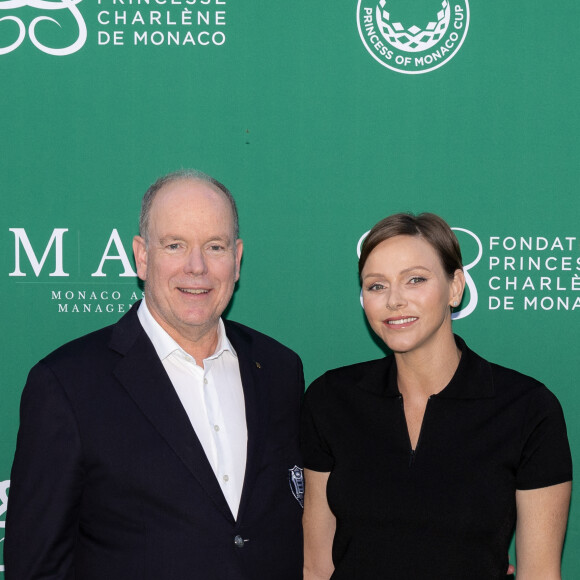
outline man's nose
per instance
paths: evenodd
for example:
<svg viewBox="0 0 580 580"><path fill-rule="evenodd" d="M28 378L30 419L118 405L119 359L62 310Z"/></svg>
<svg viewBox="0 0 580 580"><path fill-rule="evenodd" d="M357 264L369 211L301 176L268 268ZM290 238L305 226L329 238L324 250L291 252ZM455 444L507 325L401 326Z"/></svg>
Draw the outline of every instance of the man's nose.
<svg viewBox="0 0 580 580"><path fill-rule="evenodd" d="M207 272L207 266L205 257L203 252L201 248L193 248L189 253L186 263L184 268L186 273L196 275L201 275Z"/></svg>

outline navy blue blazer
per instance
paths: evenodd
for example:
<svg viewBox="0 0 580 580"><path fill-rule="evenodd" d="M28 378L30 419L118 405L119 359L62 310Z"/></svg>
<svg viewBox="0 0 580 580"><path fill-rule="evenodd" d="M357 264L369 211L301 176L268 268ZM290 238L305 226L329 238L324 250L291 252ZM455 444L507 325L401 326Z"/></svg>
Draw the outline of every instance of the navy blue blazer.
<svg viewBox="0 0 580 580"><path fill-rule="evenodd" d="M21 420L9 494L4 553L7 580L57 579L100 580L297 580L302 578L302 511L294 467L302 467L298 443L299 407L305 384L299 356L276 341L241 324L225 321L227 336L237 352L245 398L248 439L247 465L238 517L235 521L190 421L150 341L137 318L137 304L118 323L64 345L36 365L30 373L21 401Z"/></svg>

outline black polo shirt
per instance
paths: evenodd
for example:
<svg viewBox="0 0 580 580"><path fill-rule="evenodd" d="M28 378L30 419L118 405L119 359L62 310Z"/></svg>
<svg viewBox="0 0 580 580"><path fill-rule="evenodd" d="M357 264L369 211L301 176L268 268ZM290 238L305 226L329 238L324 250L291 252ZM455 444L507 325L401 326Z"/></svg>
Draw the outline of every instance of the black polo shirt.
<svg viewBox="0 0 580 580"><path fill-rule="evenodd" d="M305 395L301 434L305 468L331 473L327 490L328 502L338 521L333 547L334 580L379 579L505 579L508 562L507 552L516 521L515 490L544 487L572 480L571 457L562 410L555 396L543 385L532 378L488 362L469 349L459 337L455 337L462 354L458 369L445 389L429 398L416 450L412 451L396 377L396 364L394 356L329 371L312 384Z"/></svg>

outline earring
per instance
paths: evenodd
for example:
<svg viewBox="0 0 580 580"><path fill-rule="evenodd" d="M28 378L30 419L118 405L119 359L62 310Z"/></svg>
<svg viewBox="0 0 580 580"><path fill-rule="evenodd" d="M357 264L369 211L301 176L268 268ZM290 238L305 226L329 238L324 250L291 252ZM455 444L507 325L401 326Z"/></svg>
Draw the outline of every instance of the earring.
<svg viewBox="0 0 580 580"><path fill-rule="evenodd" d="M453 302L453 307L457 307L458 306L458 302L456 301Z"/></svg>

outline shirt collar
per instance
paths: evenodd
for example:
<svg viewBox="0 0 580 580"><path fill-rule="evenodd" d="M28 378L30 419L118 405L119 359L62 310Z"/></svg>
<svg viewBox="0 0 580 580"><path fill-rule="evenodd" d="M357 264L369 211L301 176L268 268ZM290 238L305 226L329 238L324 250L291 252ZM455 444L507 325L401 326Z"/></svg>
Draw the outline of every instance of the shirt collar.
<svg viewBox="0 0 580 580"><path fill-rule="evenodd" d="M148 308L144 298L138 308L137 314L142 326L152 343L160 360L163 361L172 354L177 351L184 355L188 355L183 349L161 326L155 319ZM227 336L222 318L218 320L218 340L216 348L213 354L205 360L218 358L225 352L230 352L233 356L237 358L237 354L230 342Z"/></svg>
<svg viewBox="0 0 580 580"><path fill-rule="evenodd" d="M489 398L495 396L495 390L491 365L488 361L484 359L471 350L459 336L455 335L455 341L462 354L457 370L448 385L439 393L433 396L438 398L459 399L474 399Z"/></svg>
<svg viewBox="0 0 580 580"><path fill-rule="evenodd" d="M471 350L459 336L455 335L455 341L462 354L457 370L448 385L433 397L453 399L476 399L493 397L495 393L491 364ZM400 395L397 383L397 370L395 357L391 355L379 361L375 361L369 366L368 371L357 384L360 388L390 397L396 397Z"/></svg>

